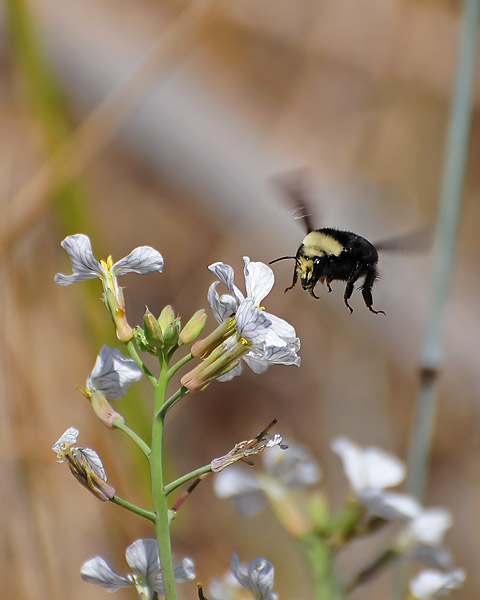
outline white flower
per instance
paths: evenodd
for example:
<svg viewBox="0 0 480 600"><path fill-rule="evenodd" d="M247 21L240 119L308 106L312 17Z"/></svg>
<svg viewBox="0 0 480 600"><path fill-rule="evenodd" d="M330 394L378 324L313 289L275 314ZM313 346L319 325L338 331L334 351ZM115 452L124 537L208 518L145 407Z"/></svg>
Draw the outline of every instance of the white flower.
<svg viewBox="0 0 480 600"><path fill-rule="evenodd" d="M274 580L274 568L272 564L264 558L254 558L246 567L242 567L239 563L238 555L234 554L231 559L231 569L234 576L240 584L251 592L256 600L277 600L278 596L272 591Z"/></svg>
<svg viewBox="0 0 480 600"><path fill-rule="evenodd" d="M426 570L419 573L410 583L410 591L413 596L419 600L434 600L439 597L448 595L449 591L460 588L464 583L466 575L464 569L457 569L449 572L444 572L433 570Z"/></svg>
<svg viewBox="0 0 480 600"><path fill-rule="evenodd" d="M225 286L231 295L226 294L219 297L216 288L219 282L215 282L209 287L208 300L216 320L221 323L232 317L235 317L239 334L253 345L250 349L242 358L255 373L263 373L270 364L300 365L300 359L297 354L300 347L300 341L296 336L295 329L285 321L261 309L260 304L272 289L274 281L273 271L266 264L259 262L251 262L248 257L244 257L244 270L245 284L247 295L245 296L234 283L234 271L232 267L220 262L212 264L209 268ZM218 380L222 381L229 380L241 373L242 368L240 364Z"/></svg>
<svg viewBox="0 0 480 600"><path fill-rule="evenodd" d="M98 261L93 254L90 239L84 234L69 235L61 242L61 246L66 250L71 260L73 273L69 275L57 273L54 281L63 287L79 281L83 281L99 277L103 282L105 289L109 288L113 291L118 290L116 276L132 272L143 274L155 271L162 272L164 263L163 258L159 252L148 246L137 247L128 255L115 263L110 256L106 261ZM113 288L108 284L113 283Z"/></svg>
<svg viewBox="0 0 480 600"><path fill-rule="evenodd" d="M341 437L335 439L331 446L333 451L339 456L352 489L357 496L365 490L377 490L396 486L403 481L406 471L404 463L397 458L375 447L362 448L347 438Z"/></svg>
<svg viewBox="0 0 480 600"><path fill-rule="evenodd" d="M81 577L85 581L99 585L112 592L125 587L134 587L141 599L150 600L154 598L155 592L160 596L164 595L163 580L157 542L155 539L139 539L132 543L125 552L126 560L133 572L126 576L120 575L111 569L107 562L100 556L91 559L83 564L81 570ZM187 582L195 579L194 565L190 558L184 558L181 563L174 566L174 574L176 582Z"/></svg>
<svg viewBox="0 0 480 600"><path fill-rule="evenodd" d="M115 494L115 489L107 483L107 476L102 462L97 452L90 448L74 446L78 438L79 432L76 428L70 427L62 435L52 447L52 449L57 455L57 462L66 463L69 467L71 472L79 482L91 492L99 499L103 501L109 501Z"/></svg>
<svg viewBox="0 0 480 600"><path fill-rule="evenodd" d="M93 369L89 375L87 381L87 390L96 390L102 393L107 400L117 399L124 397L129 386L140 380L142 376L142 372L133 359L124 357L120 351L104 345L99 354Z"/></svg>

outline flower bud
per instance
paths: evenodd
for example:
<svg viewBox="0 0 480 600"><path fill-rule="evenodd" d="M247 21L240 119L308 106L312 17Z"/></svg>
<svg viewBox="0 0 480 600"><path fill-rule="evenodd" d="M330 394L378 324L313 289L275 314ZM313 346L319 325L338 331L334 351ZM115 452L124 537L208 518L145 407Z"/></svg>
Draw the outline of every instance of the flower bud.
<svg viewBox="0 0 480 600"><path fill-rule="evenodd" d="M168 305L163 308L160 314L158 321L160 325L162 333L165 334L167 328L175 319L175 314L172 306Z"/></svg>
<svg viewBox="0 0 480 600"><path fill-rule="evenodd" d="M164 339L161 326L159 322L150 311L149 311L147 307L143 318L144 324L144 332L147 343L153 350L158 351L163 345Z"/></svg>
<svg viewBox="0 0 480 600"><path fill-rule="evenodd" d="M178 343L181 325L181 321L180 318L175 318L167 327L164 331L164 346L168 348L169 347L173 346Z"/></svg>
<svg viewBox="0 0 480 600"><path fill-rule="evenodd" d="M196 340L203 330L205 326L207 317L205 309L200 309L192 316L180 333L179 339L182 344L190 344Z"/></svg>
<svg viewBox="0 0 480 600"><path fill-rule="evenodd" d="M231 336L235 329L236 323L235 319L231 318L221 324L210 334L207 337L197 341L193 344L191 352L195 358L205 358L226 339Z"/></svg>

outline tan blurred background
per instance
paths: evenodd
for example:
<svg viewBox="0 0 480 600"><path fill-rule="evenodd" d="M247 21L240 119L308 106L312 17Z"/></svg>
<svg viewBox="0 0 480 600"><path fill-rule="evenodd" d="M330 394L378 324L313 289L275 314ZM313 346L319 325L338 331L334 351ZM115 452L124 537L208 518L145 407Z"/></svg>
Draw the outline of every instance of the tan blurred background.
<svg viewBox="0 0 480 600"><path fill-rule="evenodd" d="M100 553L120 572L127 572L122 552L135 538L153 535L147 522L95 500L56 461L50 447L69 425L80 428L80 443L100 452L111 481L121 496L148 505L148 486L142 458L120 432L107 431L74 387L83 385L102 343L116 344L101 302L98 280L63 289L52 283L56 271L70 272L70 264L59 243L66 235L81 231L91 236L96 256L120 258L136 246L150 243L165 255L165 273L123 279L130 323L140 322L145 304L156 314L169 302L184 319L206 304L207 289L213 279L206 266L217 259L233 265L240 276L243 254L264 262L295 251L304 233L269 178L288 168L307 166L315 224L351 229L374 241L435 221L461 4L452 0L226 0L185 5L177 1L10 0L1 7L0 114L0 169L1 235L0 570L2 597L42 600L105 598L106 592L79 580L80 564ZM429 297L430 256L399 253L380 257L381 279L374 290L375 306L387 311L387 317L370 315L357 291L352 298L353 315L344 307L342 284L316 302L298 287L283 295L291 280L292 262L275 264L277 283L265 305L294 325L302 342L302 368L273 367L261 377L248 372L231 383L212 385L206 392L187 398L171 412L167 434L172 477L197 467L224 453L236 442L253 436L276 416L279 431L309 446L324 468L324 487L337 508L346 492L344 477L328 445L336 435L347 434L359 443L377 445L406 457L417 384L417 367ZM434 447L426 504L448 506L456 518L446 542L469 575L465 587L454 595L458 600L480 597L480 575L478 571L480 480L478 306L479 297L479 132L477 88L469 161L455 272L448 309ZM216 500L208 479L195 491L172 527L175 557L193 556L199 579L205 583L225 571L234 550L244 562L261 554L277 565L275 589L283 599L304 600L313 596L298 548L267 513L246 522L236 515L230 502ZM151 403L146 385L117 406L141 432ZM352 593L352 599L382 599L389 596L388 575ZM365 546L358 542L344 568L344 576L365 564ZM181 588L181 598L196 598L194 584ZM69 143L62 164L50 158ZM154 58L137 74L153 47ZM118 598L133 598L132 590L117 594Z"/></svg>

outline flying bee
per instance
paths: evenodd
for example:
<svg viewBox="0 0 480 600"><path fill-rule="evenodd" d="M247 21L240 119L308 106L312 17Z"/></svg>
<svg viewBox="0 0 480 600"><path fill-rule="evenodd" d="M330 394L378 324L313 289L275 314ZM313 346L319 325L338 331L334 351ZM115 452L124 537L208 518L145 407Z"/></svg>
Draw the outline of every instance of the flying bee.
<svg viewBox="0 0 480 600"><path fill-rule="evenodd" d="M284 256L271 261L269 265L282 260L291 259L295 260L292 284L284 290L286 292L294 287L299 279L303 289L309 292L312 297L318 298L314 290L319 281L327 286L328 292L332 292L331 283L336 280L345 281L344 301L351 314L353 310L349 303L356 282L363 277L360 288L366 307L374 314L385 314L384 310L374 310L372 289L379 276L377 267L379 250L395 250L407 246L411 249L420 239L419 232L373 244L358 234L333 228L314 229L311 222L310 215L307 211L303 192L298 181L291 182L282 178L279 182L284 191L290 196L301 213L300 217L304 222L307 234L298 249L295 256Z"/></svg>

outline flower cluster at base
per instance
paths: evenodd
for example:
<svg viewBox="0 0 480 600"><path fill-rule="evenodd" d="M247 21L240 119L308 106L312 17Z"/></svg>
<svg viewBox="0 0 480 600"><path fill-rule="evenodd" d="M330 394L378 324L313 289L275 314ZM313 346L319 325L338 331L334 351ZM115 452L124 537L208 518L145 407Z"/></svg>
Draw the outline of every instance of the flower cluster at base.
<svg viewBox="0 0 480 600"><path fill-rule="evenodd" d="M301 346L293 327L285 321L262 309L261 303L271 290L274 283L274 275L270 267L260 262L251 262L248 257L244 257L244 273L246 292L246 297L234 283L234 271L232 267L220 262L212 264L208 268L220 279L209 287L208 300L213 313L219 325L215 331L206 338L195 342L192 348L193 356L204 359L202 363L183 377L180 382L191 392L202 390L215 380L227 381L242 373L242 360L256 373L263 373L271 364L293 365L300 366L300 359L297 354ZM219 296L215 288L221 281L230 293Z"/></svg>
<svg viewBox="0 0 480 600"><path fill-rule="evenodd" d="M238 555L234 554L231 559L231 572L227 573L221 580L214 580L210 586L210 594L211 600L242 600L248 597L243 590L248 590L252 595L255 600L277 600L278 596L273 592L274 576L274 568L271 562L261 557L255 558L247 565L242 566L239 562Z"/></svg>
<svg viewBox="0 0 480 600"><path fill-rule="evenodd" d="M94 557L83 564L81 570L81 576L84 581L102 586L109 592L114 592L126 587L134 587L140 600L153 600L157 595L164 596L163 580L157 542L157 539L138 539L127 548L125 553L126 561L133 571L125 576L116 573L101 556ZM174 566L174 572L175 580L179 583L189 582L196 578L193 561L185 557L180 563Z"/></svg>
<svg viewBox="0 0 480 600"><path fill-rule="evenodd" d="M74 446L78 438L79 432L76 428L69 427L51 448L57 455L57 462L68 464L71 472L78 481L99 499L103 501L109 501L115 496L115 489L107 483L107 478L103 464L98 454L93 450L89 448Z"/></svg>

